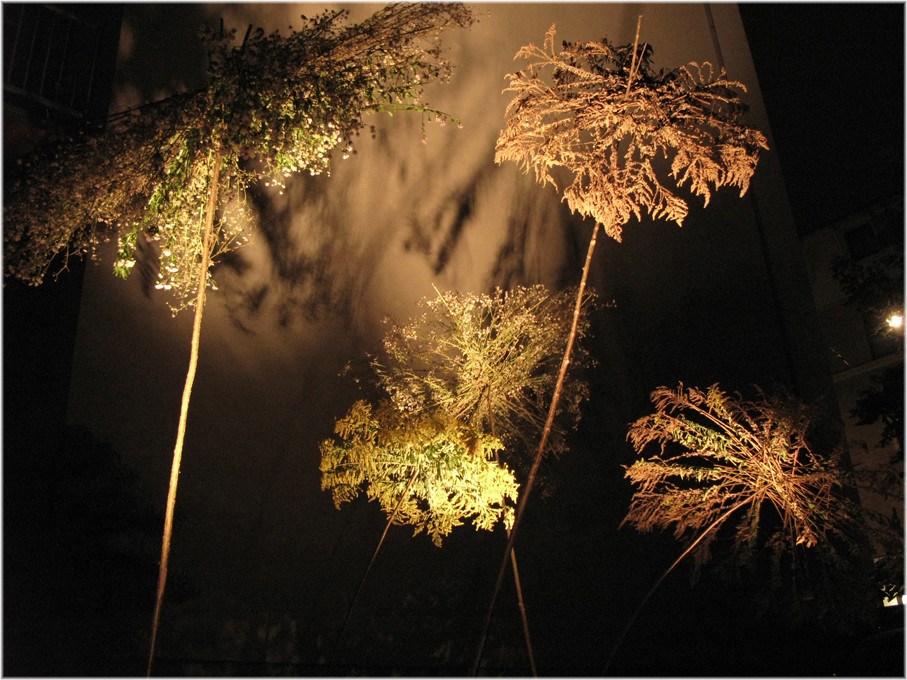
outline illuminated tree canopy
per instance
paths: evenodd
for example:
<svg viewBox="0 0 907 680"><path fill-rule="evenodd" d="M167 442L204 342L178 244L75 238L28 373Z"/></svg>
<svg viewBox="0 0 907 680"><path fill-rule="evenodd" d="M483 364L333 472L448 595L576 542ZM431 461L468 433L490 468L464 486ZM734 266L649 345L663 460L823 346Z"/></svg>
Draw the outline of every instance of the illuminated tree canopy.
<svg viewBox="0 0 907 680"><path fill-rule="evenodd" d="M331 490L337 507L365 490L395 522L426 530L438 546L451 529L470 519L475 527L490 530L499 518L510 528L518 486L511 468L500 460L503 454L512 467L542 427L542 416L556 378L557 360L569 332L572 291L552 295L542 285L485 295L448 292L422 304L426 311L404 326L393 325L384 338L385 360L372 360L379 388L386 396L377 407L359 400L334 427L338 438L321 443L322 490ZM569 414L578 420L580 404L586 396L586 384L578 378L569 383Z"/></svg>
<svg viewBox="0 0 907 680"><path fill-rule="evenodd" d="M493 295L485 295L448 292L421 303L424 312L403 326L393 325L384 338L385 360L373 362L381 385L401 411L412 412L437 407L475 428L501 438L510 449L520 446L531 446L543 424L548 401L554 386L559 358L569 331L574 290L551 294L542 284L505 291L497 289ZM578 421L580 404L588 397L586 384L578 375L566 385L566 416ZM578 333L583 338L588 331L588 314L595 296L588 294ZM578 369L591 363L588 355L581 349L573 359ZM555 451L563 451L564 443L560 439L554 446Z"/></svg>
<svg viewBox="0 0 907 680"><path fill-rule="evenodd" d="M812 625L826 621L844 630L871 614L873 601L859 566L863 548L860 510L842 493L847 477L838 462L839 450L827 456L815 451L808 442L811 425L810 409L790 396L766 397L751 402L723 392L716 383L705 390L680 384L676 389L660 387L650 395L656 411L633 422L627 437L640 456L653 446L656 451L626 467L626 476L636 488L625 520L642 532L673 527L675 538L693 536L684 550L649 590L618 637L606 666L607 670L640 611L669 573L689 554L695 556L697 567L710 559L710 548L722 527L734 517L733 550L735 577L754 567L761 552L768 553L769 590L762 589L763 609L800 619L810 608Z"/></svg>
<svg viewBox="0 0 907 680"><path fill-rule="evenodd" d="M716 384L705 390L680 386L674 390L662 387L651 394L656 411L634 422L627 436L638 453L653 445L659 450L627 467L626 475L636 487L626 519L640 531L673 526L675 536L696 535L669 571L687 554L695 554L698 565L709 559L709 547L727 521L735 523L729 562L737 579L747 574L755 578L757 565L764 567L769 580L750 584L762 610L844 631L871 619L876 597L867 576L870 568L865 517L846 491L852 480L840 462L841 450L819 452L808 441L816 436L809 408L790 396L764 396L752 401L725 394Z"/></svg>
<svg viewBox="0 0 907 680"><path fill-rule="evenodd" d="M119 238L116 274L127 277L135 261L138 239L144 234L156 243L161 254L157 287L171 292L175 311L192 304L197 280L196 266L202 261L204 212L216 159L220 164L216 207L219 215L210 254L221 254L244 243L243 220L235 218L248 185L261 179L280 184L292 173L303 171L317 174L328 170L332 149L341 146L350 154L366 113L412 110L432 119L447 117L419 100L426 83L449 78L450 65L440 51L439 34L446 28L471 24L470 11L457 4L403 4L386 7L361 24L345 26L346 11L327 11L305 21L304 27L286 36L250 28L240 45L235 44L235 31L206 30L203 36L209 44L208 87L185 93L114 116L104 128L87 131L22 163L22 176L9 188L4 205L4 274L35 285L40 284L57 256L62 269L70 256L92 254L99 242Z"/></svg>
<svg viewBox="0 0 907 680"><path fill-rule="evenodd" d="M745 109L735 91L745 85L727 79L723 70L716 74L710 63L688 65L656 73L650 63L652 48L647 45L614 46L604 38L601 42L563 43L563 50L555 51L555 25L550 28L541 49L532 43L521 48L516 57L527 61L526 69L510 75L510 83L506 90L515 93L507 111L507 124L497 143L496 162L513 161L525 170L534 169L538 183L557 186L553 170L560 167L572 173L572 183L564 189L563 197L572 211L594 218L616 241L621 239L622 226L634 216L639 220L643 211L681 224L688 211L687 202L666 188L655 172L659 155L670 160L670 174L679 186L687 185L708 204L712 187L734 186L745 192L757 163L759 149L768 149L764 135L739 121ZM552 70L546 81L542 71Z"/></svg>
<svg viewBox="0 0 907 680"><path fill-rule="evenodd" d="M377 500L387 516L394 515L397 523L414 526L416 535L425 529L436 545L441 546L442 538L469 517L476 529L492 530L495 523L502 518L506 527L511 526L518 485L511 471L495 461L494 453L502 447L499 441L472 429L443 412L404 414L385 401L374 410L366 401L358 401L336 425L336 432L343 442L324 441L321 446L322 490L331 490L336 508L357 497L363 483L369 500Z"/></svg>

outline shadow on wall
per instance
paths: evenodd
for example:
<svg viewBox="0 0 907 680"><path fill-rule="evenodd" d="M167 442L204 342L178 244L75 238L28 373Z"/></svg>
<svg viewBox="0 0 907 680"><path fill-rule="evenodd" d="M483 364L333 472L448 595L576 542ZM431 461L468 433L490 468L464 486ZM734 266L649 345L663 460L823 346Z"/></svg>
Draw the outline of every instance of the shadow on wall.
<svg viewBox="0 0 907 680"><path fill-rule="evenodd" d="M444 129L416 114L366 116L364 133L356 140L358 155L345 162L336 157L329 177L292 176L284 193L257 186L249 191L249 230L253 243L223 259L216 274L233 325L244 332L321 318L327 313L351 325L389 299L403 307L433 292L431 286L479 289L541 281L551 285L559 280L560 254L565 246L557 194L540 190L513 168L494 166L494 144L503 121L504 107L499 105L500 77L440 86L427 93L427 99L464 120L467 130L450 125ZM130 5L125 15L113 111L205 85L206 49L198 34L201 25L225 18L227 31L239 20L236 9L219 5ZM314 11L309 6L258 6L250 7L247 20L286 32L290 18ZM451 50L464 52L470 37L453 31L444 37ZM475 70L467 63L457 64L455 73ZM422 124L426 125L427 142L422 145ZM368 125L376 125L375 138L370 138ZM476 60L470 53L462 55L469 63Z"/></svg>
<svg viewBox="0 0 907 680"><path fill-rule="evenodd" d="M201 4L173 4L138 3L128 5L123 19L111 111L116 112L142 104L162 99L174 93L192 90L204 86L207 61L206 47L198 34L204 24L211 21ZM147 57L151 54L156 55L152 60Z"/></svg>

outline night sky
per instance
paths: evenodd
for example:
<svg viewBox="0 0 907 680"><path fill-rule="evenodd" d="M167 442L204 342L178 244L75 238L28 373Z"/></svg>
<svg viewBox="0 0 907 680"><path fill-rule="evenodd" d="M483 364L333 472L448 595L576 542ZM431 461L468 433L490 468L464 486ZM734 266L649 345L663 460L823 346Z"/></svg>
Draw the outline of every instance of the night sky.
<svg viewBox="0 0 907 680"><path fill-rule="evenodd" d="M337 644L342 622L387 519L363 498L337 511L319 485L318 444L362 391L342 370L377 349L386 316L403 322L435 285L442 290L478 291L539 282L553 288L576 284L592 226L570 215L551 186L541 190L515 167L492 162L508 96L500 94L515 51L557 22L559 39L632 42L638 14L658 68L717 58L702 5L475 4L476 26L445 38L456 69L450 85L430 86L425 99L463 120L463 128L430 126L423 146L417 118L375 119L377 139L363 135L355 158L336 163L331 177L293 177L283 195L264 189L254 193L254 242L215 270L220 289L206 305L199 370L191 403L156 673L179 675L462 675L468 671L507 536L459 526L439 548L407 527L393 527ZM817 342L814 310L792 315L809 297L795 252L780 263L797 271L776 281L783 242L903 188L903 5L880 6L784 5L712 6L726 68L749 86L753 119L771 138L747 198L721 189L705 211L694 198L685 227L647 221L627 225L623 243L604 241L596 253L591 283L606 302L593 316L591 398L564 457L544 462L516 547L537 662L542 675L599 675L622 627L647 590L683 548L671 535L641 535L620 524L632 494L621 467L633 461L625 426L648 410L648 392L661 384L721 385L730 391L787 386L821 399L831 380L808 350ZM121 282L110 273L113 252L107 247L98 266L35 291L10 285L4 295L4 673L8 675L138 675L144 672L165 501L192 320L187 313L175 317L138 276ZM866 672L871 654L848 638L757 616L756 590L730 585L707 570L693 587L687 565L666 580L634 626L611 670L614 675L823 675ZM204 20L284 29L323 5L138 5L126 10L113 110L203 84L204 51L194 34ZM511 578L498 599L481 673L522 676L529 673ZM756 217L771 223L767 257ZM354 22L378 6L352 5Z"/></svg>

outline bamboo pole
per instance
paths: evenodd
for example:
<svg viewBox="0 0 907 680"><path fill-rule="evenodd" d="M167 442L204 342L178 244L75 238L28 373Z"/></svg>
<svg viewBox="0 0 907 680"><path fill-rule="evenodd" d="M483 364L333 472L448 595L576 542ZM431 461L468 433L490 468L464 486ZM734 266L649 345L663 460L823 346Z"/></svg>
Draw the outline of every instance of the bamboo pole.
<svg viewBox="0 0 907 680"><path fill-rule="evenodd" d="M590 241L577 294L572 323L547 418L536 455L530 470L525 489L521 493L505 552L498 574L495 586L486 615L480 640L471 672L472 677L476 676L484 648L496 599L501 587L507 564L511 557L518 528L539 468L553 424L554 418L570 361L580 319L582 303L600 224L596 222Z"/></svg>
<svg viewBox="0 0 907 680"><path fill-rule="evenodd" d="M346 629L351 613L358 598L362 590L367 577L371 570L374 564L388 532L400 508L407 497L412 486L418 477L420 469L416 467L404 491L389 518L370 561L360 580L357 589L352 597L333 648L329 661L335 659L341 643L342 637Z"/></svg>
<svg viewBox="0 0 907 680"><path fill-rule="evenodd" d="M647 602L667 576L707 535L723 523L731 514L753 500L753 496L748 496L725 512L700 534L662 574L644 597L628 621L614 645L602 673L606 675L615 657L617 652L630 629Z"/></svg>
<svg viewBox="0 0 907 680"><path fill-rule="evenodd" d="M197 369L202 317L204 307L213 231L213 226L220 173L221 153L218 149L214 157L214 165L206 210L202 260L199 266L199 283L191 342L190 359L183 391L177 435L173 456L166 509L159 574L148 662L146 676L151 676L159 627L161 611L167 576L176 495L191 393Z"/></svg>

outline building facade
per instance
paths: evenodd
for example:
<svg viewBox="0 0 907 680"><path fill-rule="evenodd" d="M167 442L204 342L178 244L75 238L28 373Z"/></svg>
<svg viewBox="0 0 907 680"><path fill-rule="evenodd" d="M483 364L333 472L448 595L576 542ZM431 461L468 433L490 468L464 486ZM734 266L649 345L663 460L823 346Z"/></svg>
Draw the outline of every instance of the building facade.
<svg viewBox="0 0 907 680"><path fill-rule="evenodd" d="M880 532L875 538L876 560L888 559L893 546L886 545L885 536L900 535L903 530L903 434L897 414L903 411L903 196L896 197L852 214L804 236L803 242L809 275L821 326L824 358L833 377L841 417L860 492L860 501ZM889 602L902 603L903 579L899 591ZM889 429L895 436L886 433L886 423L891 423Z"/></svg>

